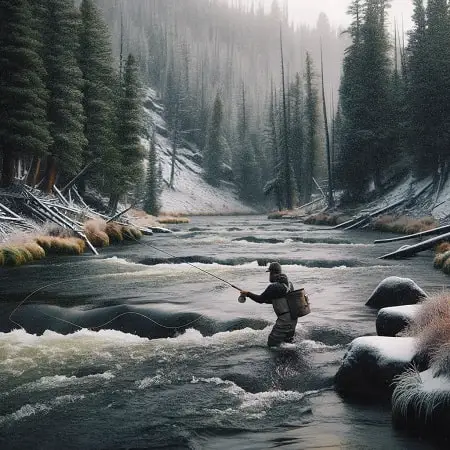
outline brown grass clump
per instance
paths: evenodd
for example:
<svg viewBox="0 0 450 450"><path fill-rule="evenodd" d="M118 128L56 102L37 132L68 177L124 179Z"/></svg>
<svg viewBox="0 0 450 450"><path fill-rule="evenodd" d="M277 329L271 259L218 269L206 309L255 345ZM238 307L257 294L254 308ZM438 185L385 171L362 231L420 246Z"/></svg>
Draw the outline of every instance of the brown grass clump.
<svg viewBox="0 0 450 450"><path fill-rule="evenodd" d="M319 213L308 217L305 221L306 224L320 225L335 226L345 222L351 219L348 215L337 212L329 214L325 213Z"/></svg>
<svg viewBox="0 0 450 450"><path fill-rule="evenodd" d="M190 219L186 217L165 216L161 216L157 219L160 224L178 224L189 223Z"/></svg>
<svg viewBox="0 0 450 450"><path fill-rule="evenodd" d="M4 264L5 259L4 257L3 250L0 246L0 266L3 266Z"/></svg>
<svg viewBox="0 0 450 450"><path fill-rule="evenodd" d="M114 222L111 222L106 224L106 226L105 231L109 238L111 244L112 243L119 243L123 241L124 239L122 231L123 226L120 225Z"/></svg>
<svg viewBox="0 0 450 450"><path fill-rule="evenodd" d="M448 251L446 252L437 254L434 259L434 263L433 263L435 268L442 268L447 259L450 257L450 251Z"/></svg>
<svg viewBox="0 0 450 450"><path fill-rule="evenodd" d="M268 219L281 219L286 216L289 215L289 211L287 210L283 210L285 211L274 211L268 214Z"/></svg>
<svg viewBox="0 0 450 450"><path fill-rule="evenodd" d="M41 236L36 238L36 242L39 246L43 248L46 254L58 255L78 255L82 254L85 250L85 243L82 239L71 237L66 238L49 236Z"/></svg>
<svg viewBox="0 0 450 450"><path fill-rule="evenodd" d="M441 347L446 344L450 344L450 293L446 292L442 292L429 298L421 303L421 307L418 312L413 321L406 330L405 334L409 336L416 336L418 340L418 347L419 355L426 358L432 358Z"/></svg>
<svg viewBox="0 0 450 450"><path fill-rule="evenodd" d="M46 255L45 250L36 242L29 242L24 244L24 248L30 252L33 258L33 260L39 260L45 257Z"/></svg>
<svg viewBox="0 0 450 450"><path fill-rule="evenodd" d="M373 229L378 231L391 232L402 234L413 234L429 230L438 227L439 223L432 217L426 217L419 219L415 219L405 216L401 216L399 217L386 215L375 219L372 223Z"/></svg>
<svg viewBox="0 0 450 450"><path fill-rule="evenodd" d="M2 248L3 258L3 264L6 266L19 266L25 264L27 261L27 255L23 252L22 252L20 248L15 246L5 246Z"/></svg>
<svg viewBox="0 0 450 450"><path fill-rule="evenodd" d="M97 230L90 230L90 231L86 233L86 236L90 242L91 242L94 247L105 247L109 246L110 242L108 235L103 231Z"/></svg>
<svg viewBox="0 0 450 450"><path fill-rule="evenodd" d="M442 242L436 246L435 251L436 254L445 253L445 252L450 251L450 242Z"/></svg>
<svg viewBox="0 0 450 450"><path fill-rule="evenodd" d="M442 271L447 274L450 274L450 257L448 257L444 262L442 267Z"/></svg>
<svg viewBox="0 0 450 450"><path fill-rule="evenodd" d="M133 241L138 240L142 238L142 233L138 228L131 226L123 226L122 231L123 236L125 240L131 240Z"/></svg>

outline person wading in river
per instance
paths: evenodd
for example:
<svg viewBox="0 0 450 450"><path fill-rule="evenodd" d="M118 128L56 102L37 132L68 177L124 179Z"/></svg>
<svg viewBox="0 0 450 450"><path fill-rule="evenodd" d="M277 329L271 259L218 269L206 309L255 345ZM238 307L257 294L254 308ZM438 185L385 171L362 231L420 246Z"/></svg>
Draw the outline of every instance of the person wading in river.
<svg viewBox="0 0 450 450"><path fill-rule="evenodd" d="M241 295L247 297L260 304L272 304L275 312L277 315L277 320L268 338L268 346L271 347L277 346L283 343L292 343L298 319L292 319L288 302L286 298L286 294L294 290L292 283L288 279L286 275L282 273L282 266L277 262L272 262L268 267L270 285L266 289L261 295L254 294L248 291L241 291Z"/></svg>

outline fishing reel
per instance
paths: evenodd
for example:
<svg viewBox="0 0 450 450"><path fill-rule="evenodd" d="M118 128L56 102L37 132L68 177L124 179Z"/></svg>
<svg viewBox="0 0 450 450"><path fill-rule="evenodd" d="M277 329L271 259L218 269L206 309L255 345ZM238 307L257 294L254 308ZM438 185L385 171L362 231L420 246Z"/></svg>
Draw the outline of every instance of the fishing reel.
<svg viewBox="0 0 450 450"><path fill-rule="evenodd" d="M246 301L246 296L242 294L238 297L238 302L241 303L245 303Z"/></svg>

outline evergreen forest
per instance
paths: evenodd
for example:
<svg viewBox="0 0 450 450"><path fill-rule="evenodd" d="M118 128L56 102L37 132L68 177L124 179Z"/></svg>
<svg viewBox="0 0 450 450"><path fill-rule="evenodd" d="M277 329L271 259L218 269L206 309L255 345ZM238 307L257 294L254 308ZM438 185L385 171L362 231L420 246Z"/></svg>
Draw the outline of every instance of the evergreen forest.
<svg viewBox="0 0 450 450"><path fill-rule="evenodd" d="M47 192L75 181L82 192L91 187L108 199L111 211L115 211L120 200L142 201L147 212L158 212L162 180L156 148L154 128L143 121L144 87L151 87L159 92L174 149L185 139L197 150L205 181L215 186L232 181L242 202L265 208L289 209L308 202L317 190L327 191L329 206L334 204L333 192L341 191L343 201L362 202L389 189L409 173L418 178L433 177L438 190L448 178L450 151L450 17L449 0L414 0L413 28L406 33L387 18L391 0L352 0L347 11L352 23L347 29L333 29L324 11L314 28L292 24L286 6L275 0L268 11L257 1L195 0L44 0L0 0L0 186L9 187L20 179ZM151 149L146 153L140 139L147 135ZM166 182L169 189L173 184L173 176Z"/></svg>

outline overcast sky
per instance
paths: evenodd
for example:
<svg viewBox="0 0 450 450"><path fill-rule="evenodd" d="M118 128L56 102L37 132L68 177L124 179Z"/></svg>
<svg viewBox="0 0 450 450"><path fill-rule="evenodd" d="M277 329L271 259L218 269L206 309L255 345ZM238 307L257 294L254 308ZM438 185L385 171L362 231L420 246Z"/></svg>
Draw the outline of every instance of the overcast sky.
<svg viewBox="0 0 450 450"><path fill-rule="evenodd" d="M317 22L317 18L321 11L325 12L330 21L333 25L341 25L346 26L349 22L349 18L346 12L351 1L349 0L288 0L290 13L292 20L313 25ZM403 19L405 30L409 28L411 24L411 18L413 10L412 0L392 0L392 5L390 13L391 18L395 17L400 27ZM264 0L266 5L270 6L273 0ZM281 6L285 0L279 0Z"/></svg>

